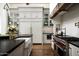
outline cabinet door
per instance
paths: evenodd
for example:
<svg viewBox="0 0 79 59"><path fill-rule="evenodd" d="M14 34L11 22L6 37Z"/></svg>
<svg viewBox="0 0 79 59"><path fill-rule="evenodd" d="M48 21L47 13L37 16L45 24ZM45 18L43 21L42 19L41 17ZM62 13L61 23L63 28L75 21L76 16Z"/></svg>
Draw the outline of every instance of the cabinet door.
<svg viewBox="0 0 79 59"><path fill-rule="evenodd" d="M70 45L69 50L69 56L72 56L72 49Z"/></svg>
<svg viewBox="0 0 79 59"><path fill-rule="evenodd" d="M33 43L42 43L42 29L43 31L42 25L42 21L38 21L40 22L32 22L32 27L33 39Z"/></svg>
<svg viewBox="0 0 79 59"><path fill-rule="evenodd" d="M79 48L71 44L69 45L71 49L69 51L69 55L72 56L79 56Z"/></svg>
<svg viewBox="0 0 79 59"><path fill-rule="evenodd" d="M24 12L19 12L19 18L24 18Z"/></svg>
<svg viewBox="0 0 79 59"><path fill-rule="evenodd" d="M76 54L75 46L74 46L71 44L69 44L69 55L71 56L75 56Z"/></svg>
<svg viewBox="0 0 79 59"><path fill-rule="evenodd" d="M25 34L26 33L25 30L25 23L21 22L19 22L19 34Z"/></svg>
<svg viewBox="0 0 79 59"><path fill-rule="evenodd" d="M54 40L52 35L51 46L53 50L54 48Z"/></svg>
<svg viewBox="0 0 79 59"><path fill-rule="evenodd" d="M25 11L26 12L32 11L30 12L37 11L43 11L43 7L20 7L18 8L19 12Z"/></svg>
<svg viewBox="0 0 79 59"><path fill-rule="evenodd" d="M30 29L31 31L31 22L19 22L19 34L30 34L31 33Z"/></svg>
<svg viewBox="0 0 79 59"><path fill-rule="evenodd" d="M43 18L43 13L41 12L32 12L31 15L32 18L37 18L35 19L39 18Z"/></svg>
<svg viewBox="0 0 79 59"><path fill-rule="evenodd" d="M23 12L25 11L19 13L19 18L31 18L31 12L27 11L29 12Z"/></svg>
<svg viewBox="0 0 79 59"><path fill-rule="evenodd" d="M75 46L75 56L79 56L79 48Z"/></svg>

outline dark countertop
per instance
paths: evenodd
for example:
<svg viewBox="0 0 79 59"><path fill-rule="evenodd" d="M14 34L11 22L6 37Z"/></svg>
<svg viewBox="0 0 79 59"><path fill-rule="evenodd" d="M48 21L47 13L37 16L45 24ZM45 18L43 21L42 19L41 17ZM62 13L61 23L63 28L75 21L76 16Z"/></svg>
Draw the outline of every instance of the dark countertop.
<svg viewBox="0 0 79 59"><path fill-rule="evenodd" d="M79 48L79 41L73 41L69 43L71 43L71 44Z"/></svg>
<svg viewBox="0 0 79 59"><path fill-rule="evenodd" d="M79 38L67 35L62 36L58 36L54 35L57 37L64 40L69 41L79 41Z"/></svg>
<svg viewBox="0 0 79 59"><path fill-rule="evenodd" d="M53 33L45 32L42 33L45 34L52 34L53 36Z"/></svg>
<svg viewBox="0 0 79 59"><path fill-rule="evenodd" d="M64 36L55 36L66 41L73 45L77 46L78 48L79 46L79 38L66 35Z"/></svg>
<svg viewBox="0 0 79 59"><path fill-rule="evenodd" d="M10 53L16 48L24 42L24 40L0 40L0 56L4 56L9 54Z"/></svg>
<svg viewBox="0 0 79 59"><path fill-rule="evenodd" d="M32 34L21 34L16 37L16 38L25 37L32 37Z"/></svg>
<svg viewBox="0 0 79 59"><path fill-rule="evenodd" d="M0 39L9 39L9 35L0 35Z"/></svg>

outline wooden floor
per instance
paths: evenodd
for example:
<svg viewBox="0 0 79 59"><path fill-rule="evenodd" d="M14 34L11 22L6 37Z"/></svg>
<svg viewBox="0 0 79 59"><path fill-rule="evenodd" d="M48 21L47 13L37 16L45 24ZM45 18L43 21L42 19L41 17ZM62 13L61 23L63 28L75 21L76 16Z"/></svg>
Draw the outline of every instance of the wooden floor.
<svg viewBox="0 0 79 59"><path fill-rule="evenodd" d="M54 51L52 50L50 45L33 45L32 47L32 51L31 56L54 56Z"/></svg>

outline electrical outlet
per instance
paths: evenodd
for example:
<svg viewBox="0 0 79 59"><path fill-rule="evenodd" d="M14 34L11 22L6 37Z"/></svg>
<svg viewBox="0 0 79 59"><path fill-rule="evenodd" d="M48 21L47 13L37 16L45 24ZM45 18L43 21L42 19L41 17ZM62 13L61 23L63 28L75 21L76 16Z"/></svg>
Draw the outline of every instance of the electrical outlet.
<svg viewBox="0 0 79 59"><path fill-rule="evenodd" d="M75 27L76 26L79 24L75 23Z"/></svg>
<svg viewBox="0 0 79 59"><path fill-rule="evenodd" d="M76 25L74 26L78 26L79 29L79 22L78 22L74 24Z"/></svg>
<svg viewBox="0 0 79 59"><path fill-rule="evenodd" d="M78 29L79 27L79 21L78 23Z"/></svg>

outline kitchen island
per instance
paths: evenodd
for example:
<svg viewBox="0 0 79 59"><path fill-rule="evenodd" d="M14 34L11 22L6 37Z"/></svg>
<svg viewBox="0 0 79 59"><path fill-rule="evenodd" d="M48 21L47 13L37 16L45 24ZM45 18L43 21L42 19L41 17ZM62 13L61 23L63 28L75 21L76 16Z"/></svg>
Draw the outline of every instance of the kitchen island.
<svg viewBox="0 0 79 59"><path fill-rule="evenodd" d="M32 48L32 41L33 43L32 36L34 35L30 34L21 34L17 36L16 39L17 40L25 40L25 56L29 56L31 54Z"/></svg>
<svg viewBox="0 0 79 59"><path fill-rule="evenodd" d="M24 52L25 40L5 40L1 39L0 42L0 56L23 56L24 54Z"/></svg>

